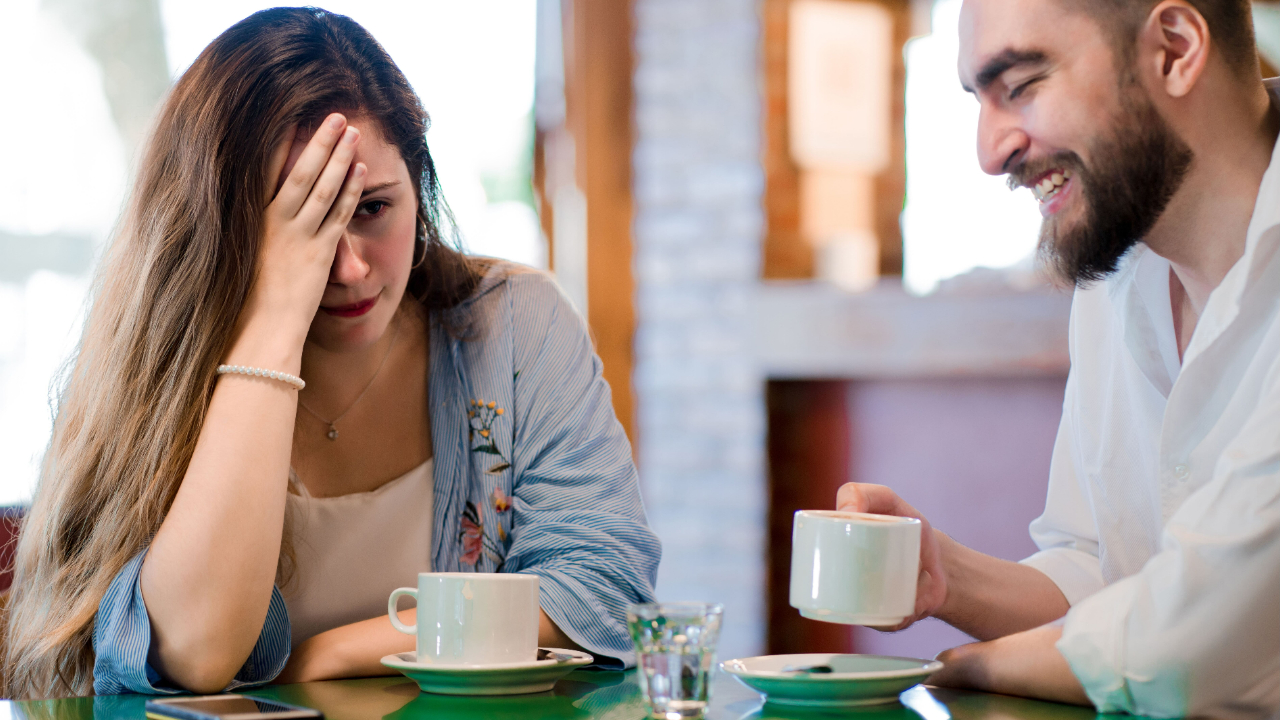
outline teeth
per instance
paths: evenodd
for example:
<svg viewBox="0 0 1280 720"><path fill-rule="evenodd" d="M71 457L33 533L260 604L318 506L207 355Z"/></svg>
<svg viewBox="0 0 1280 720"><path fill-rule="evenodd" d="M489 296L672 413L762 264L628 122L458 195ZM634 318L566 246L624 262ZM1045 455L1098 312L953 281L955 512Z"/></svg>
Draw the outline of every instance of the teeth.
<svg viewBox="0 0 1280 720"><path fill-rule="evenodd" d="M1045 177L1038 183L1030 187L1033 194L1038 201L1042 202L1055 193L1067 180L1071 178L1071 172L1067 169L1060 172L1055 172Z"/></svg>

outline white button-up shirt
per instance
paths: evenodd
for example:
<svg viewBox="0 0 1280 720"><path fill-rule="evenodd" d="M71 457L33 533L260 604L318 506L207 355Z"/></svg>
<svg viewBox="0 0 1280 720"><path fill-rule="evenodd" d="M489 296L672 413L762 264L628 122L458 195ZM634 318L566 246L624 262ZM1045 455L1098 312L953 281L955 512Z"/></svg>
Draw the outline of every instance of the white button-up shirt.
<svg viewBox="0 0 1280 720"><path fill-rule="evenodd" d="M1221 715L1273 713L1280 704L1280 141L1266 170L1247 232L1245 252L1208 299L1183 360L1179 362L1171 308L1168 262L1140 244L1127 256L1115 276L1075 294L1070 327L1071 371L1053 457L1046 510L1030 527L1040 551L1023 562L1048 574L1071 603L1058 647L1098 709L1174 718L1192 713ZM1274 105L1280 108L1280 81L1267 81Z"/></svg>

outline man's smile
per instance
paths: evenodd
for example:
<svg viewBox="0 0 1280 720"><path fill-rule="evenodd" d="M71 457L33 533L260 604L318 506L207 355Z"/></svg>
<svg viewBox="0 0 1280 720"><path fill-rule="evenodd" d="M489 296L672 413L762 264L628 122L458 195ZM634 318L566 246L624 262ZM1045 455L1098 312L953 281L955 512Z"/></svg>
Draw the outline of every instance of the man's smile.
<svg viewBox="0 0 1280 720"><path fill-rule="evenodd" d="M1046 172L1036 182L1029 184L1038 202L1044 203L1052 199L1072 176L1071 170L1056 168Z"/></svg>
<svg viewBox="0 0 1280 720"><path fill-rule="evenodd" d="M1071 181L1074 173L1069 169L1056 167L1045 171L1033 181L1024 184L1031 189L1038 203L1042 217L1048 217L1057 213L1064 204L1074 184Z"/></svg>

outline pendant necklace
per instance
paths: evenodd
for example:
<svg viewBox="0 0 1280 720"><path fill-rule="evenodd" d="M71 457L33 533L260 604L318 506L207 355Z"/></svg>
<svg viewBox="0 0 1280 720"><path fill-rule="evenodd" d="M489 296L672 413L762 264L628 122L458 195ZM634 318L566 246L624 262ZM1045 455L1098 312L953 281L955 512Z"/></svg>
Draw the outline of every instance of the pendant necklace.
<svg viewBox="0 0 1280 720"><path fill-rule="evenodd" d="M386 354L378 368L369 382L363 390L345 411L332 420L326 420L299 399L299 405L311 415L328 426L327 438L332 441L336 441L339 434L335 424L351 411L367 393L385 365L390 355L397 337L401 325L397 324Z"/></svg>

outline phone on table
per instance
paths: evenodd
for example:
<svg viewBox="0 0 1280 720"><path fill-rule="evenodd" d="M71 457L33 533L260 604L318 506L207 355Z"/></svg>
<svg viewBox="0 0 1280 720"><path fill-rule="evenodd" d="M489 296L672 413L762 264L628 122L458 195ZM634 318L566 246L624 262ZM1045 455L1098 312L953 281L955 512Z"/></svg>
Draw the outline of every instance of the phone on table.
<svg viewBox="0 0 1280 720"><path fill-rule="evenodd" d="M322 713L316 710L252 696L236 694L223 694L207 696L181 697L148 700L145 705L146 716L154 720L286 720L298 718L316 719L324 717Z"/></svg>

